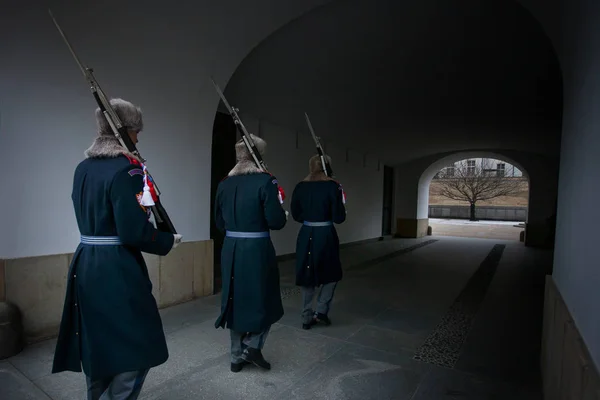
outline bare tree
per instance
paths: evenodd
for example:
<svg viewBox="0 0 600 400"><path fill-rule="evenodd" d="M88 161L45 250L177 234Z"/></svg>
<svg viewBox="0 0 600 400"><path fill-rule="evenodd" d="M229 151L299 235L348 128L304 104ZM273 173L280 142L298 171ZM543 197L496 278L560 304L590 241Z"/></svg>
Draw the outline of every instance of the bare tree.
<svg viewBox="0 0 600 400"><path fill-rule="evenodd" d="M453 200L469 202L470 206L470 221L476 221L475 212L477 202L489 200L499 197L513 195L518 193L523 190L523 178L517 177L506 176L504 169L488 168L488 162L484 159L480 166L473 160L465 160L455 163L454 166L448 167L441 171L436 176L439 190L438 194Z"/></svg>

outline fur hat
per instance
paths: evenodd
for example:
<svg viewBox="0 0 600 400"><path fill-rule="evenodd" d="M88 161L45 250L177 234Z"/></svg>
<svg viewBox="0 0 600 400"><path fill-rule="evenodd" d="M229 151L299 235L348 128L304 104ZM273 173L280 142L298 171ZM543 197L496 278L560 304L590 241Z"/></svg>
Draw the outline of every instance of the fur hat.
<svg viewBox="0 0 600 400"><path fill-rule="evenodd" d="M242 138L235 144L236 158L237 162L233 169L229 172L228 176L244 175L257 173L261 173L261 171L256 165ZM266 142L262 139L250 133L250 135L260 155L264 156L266 152Z"/></svg>
<svg viewBox="0 0 600 400"><path fill-rule="evenodd" d="M320 156L318 154L313 156L312 156L309 161L309 173L313 174L316 173L320 172L324 172L324 167L322 164ZM328 162L331 166L331 158L329 155L325 155L326 162Z"/></svg>
<svg viewBox="0 0 600 400"><path fill-rule="evenodd" d="M143 129L143 122L141 109L129 102L119 98L110 99L110 103L122 123L127 129L139 132ZM104 115L98 107L96 110L96 117L98 128L98 132L100 136L114 135L114 134Z"/></svg>
<svg viewBox="0 0 600 400"><path fill-rule="evenodd" d="M242 138L235 144L236 158L237 162L246 160L253 161L253 159L244 142ZM264 157L266 150L267 145L265 141L259 137L252 134L250 136L254 142L255 145L260 155Z"/></svg>
<svg viewBox="0 0 600 400"><path fill-rule="evenodd" d="M332 180L332 177L327 177L324 171L324 168L322 164L320 156L318 154L313 156L309 160L309 173L304 180L307 181L317 181ZM331 166L331 156L325 155L326 160Z"/></svg>

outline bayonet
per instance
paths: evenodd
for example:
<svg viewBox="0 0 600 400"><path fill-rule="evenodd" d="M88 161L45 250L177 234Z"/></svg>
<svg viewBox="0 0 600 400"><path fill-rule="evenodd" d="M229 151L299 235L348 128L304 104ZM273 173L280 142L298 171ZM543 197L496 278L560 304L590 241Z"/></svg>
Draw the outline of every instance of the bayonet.
<svg viewBox="0 0 600 400"><path fill-rule="evenodd" d="M211 80L219 96L233 119L237 129L240 133L244 142L258 169L266 173L270 174L267 167L254 142L250 134L247 130L238 114L239 109L231 106L220 88L211 76ZM277 187L279 194L279 200L282 205L285 198L285 193L282 187L277 183Z"/></svg>
<svg viewBox="0 0 600 400"><path fill-rule="evenodd" d="M268 172L268 169L257 148L252 138L238 115L239 109L232 107L227 100L221 89L211 76L212 82L223 103L232 117L237 128L240 132L243 140L257 167L264 172Z"/></svg>
<svg viewBox="0 0 600 400"><path fill-rule="evenodd" d="M333 172L330 164L327 159L319 138L317 137L315 133L309 117L305 111L305 118L311 134L315 143L317 150L319 156L321 160L324 172L327 177L333 177Z"/></svg>
<svg viewBox="0 0 600 400"><path fill-rule="evenodd" d="M52 14L51 10L48 11L56 27L63 39L89 85L92 93L100 107L100 108L111 128L123 147L127 148L130 152L140 158L143 162L147 161L141 157L141 156L133 143L125 138L122 132L125 131L119 117L112 108L100 86L94 76L92 68L85 67L77 55L73 47L69 41L66 35Z"/></svg>

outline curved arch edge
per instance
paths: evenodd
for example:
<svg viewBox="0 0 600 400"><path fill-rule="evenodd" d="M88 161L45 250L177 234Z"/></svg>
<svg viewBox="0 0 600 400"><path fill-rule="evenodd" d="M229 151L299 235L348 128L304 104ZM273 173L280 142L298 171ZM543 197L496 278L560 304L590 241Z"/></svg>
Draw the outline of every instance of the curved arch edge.
<svg viewBox="0 0 600 400"><path fill-rule="evenodd" d="M500 152L486 151L459 151L445 156L432 163L421 173L418 184L417 201L417 219L421 219L428 218L429 212L429 192L430 184L435 174L445 167L450 166L459 161L472 158L486 158L504 161L517 167L523 174L529 182L530 178L529 174L525 168L518 162Z"/></svg>

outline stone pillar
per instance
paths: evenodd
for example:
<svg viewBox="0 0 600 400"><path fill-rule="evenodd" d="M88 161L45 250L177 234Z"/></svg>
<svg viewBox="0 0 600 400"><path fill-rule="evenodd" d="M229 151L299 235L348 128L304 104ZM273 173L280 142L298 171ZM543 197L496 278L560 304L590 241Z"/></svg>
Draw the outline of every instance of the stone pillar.
<svg viewBox="0 0 600 400"><path fill-rule="evenodd" d="M406 218L397 218L396 230L395 237L402 238L418 238L426 236L428 232L428 226L429 218L424 218L418 219L414 218L410 219Z"/></svg>
<svg viewBox="0 0 600 400"><path fill-rule="evenodd" d="M524 240L525 245L529 247L546 248L554 248L554 240L555 224L550 217L547 221L540 221L529 222L525 223Z"/></svg>
<svg viewBox="0 0 600 400"><path fill-rule="evenodd" d="M394 237L409 238L417 238L427 235L428 219L426 215L419 218L417 213L418 197L418 180L419 174L417 169L404 166L403 168L395 168L394 175L395 179L394 214L394 222L393 231Z"/></svg>
<svg viewBox="0 0 600 400"><path fill-rule="evenodd" d="M525 227L524 242L527 247L550 248L554 247L554 236L556 224L557 182L558 173L557 170L557 163L546 162L540 164L535 172L535 176L530 180L529 210L527 220Z"/></svg>

